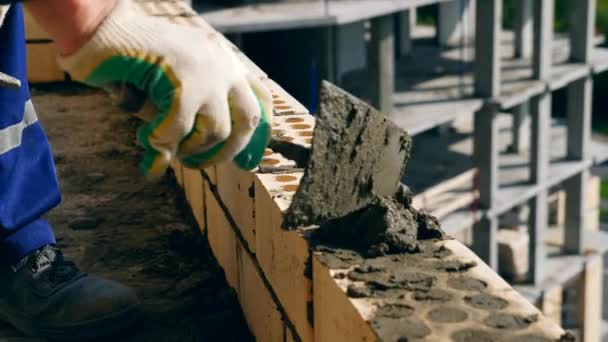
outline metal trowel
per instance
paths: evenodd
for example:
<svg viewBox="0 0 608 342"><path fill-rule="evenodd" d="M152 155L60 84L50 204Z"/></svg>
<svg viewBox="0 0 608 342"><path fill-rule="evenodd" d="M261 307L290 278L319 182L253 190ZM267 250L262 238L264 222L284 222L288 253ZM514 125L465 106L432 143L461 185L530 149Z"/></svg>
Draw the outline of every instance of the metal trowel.
<svg viewBox="0 0 608 342"><path fill-rule="evenodd" d="M316 121L311 153L302 180L290 206L284 216L283 228L292 228L322 224L330 220L338 218L366 207L378 196L392 196L397 192L410 154L411 138L406 132L362 100L327 82L323 82L320 89L318 113Z"/></svg>

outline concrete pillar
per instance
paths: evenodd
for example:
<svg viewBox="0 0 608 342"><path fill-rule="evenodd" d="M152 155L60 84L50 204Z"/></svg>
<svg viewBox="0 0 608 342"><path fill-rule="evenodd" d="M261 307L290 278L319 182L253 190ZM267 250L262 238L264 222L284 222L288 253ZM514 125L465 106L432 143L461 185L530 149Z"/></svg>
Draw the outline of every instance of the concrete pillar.
<svg viewBox="0 0 608 342"><path fill-rule="evenodd" d="M514 0L514 22L515 44L515 58L528 58L532 57L533 45L533 0Z"/></svg>
<svg viewBox="0 0 608 342"><path fill-rule="evenodd" d="M452 1L444 2L439 3L438 34L438 38L440 46L459 46L463 40L465 43L472 42L475 34L475 14L476 0L456 0Z"/></svg>
<svg viewBox="0 0 608 342"><path fill-rule="evenodd" d="M549 146L550 142L551 118L551 95L548 91L543 94L539 95L531 100L531 104L532 108L531 113L532 128L531 141L531 182L541 184L545 182L548 176L548 172L550 159L550 150Z"/></svg>
<svg viewBox="0 0 608 342"><path fill-rule="evenodd" d="M498 271L498 244L497 240L498 224L498 219L495 217L485 215L473 226L473 239L472 250L485 262L494 270Z"/></svg>
<svg viewBox="0 0 608 342"><path fill-rule="evenodd" d="M567 151L569 159L578 160L589 160L589 145L591 134L592 96L593 82L590 76L570 84L567 89L567 108L568 136ZM572 177L565 182L566 200L566 218L564 250L569 253L581 253L583 248L582 244L584 229L587 223L586 216L586 202L589 174L588 170Z"/></svg>
<svg viewBox="0 0 608 342"><path fill-rule="evenodd" d="M589 171L584 171L570 178L564 182L564 189L566 193L566 198L564 240L564 252L571 254L582 254L584 249L583 243L583 239L586 221L586 199L589 175Z"/></svg>
<svg viewBox="0 0 608 342"><path fill-rule="evenodd" d="M513 152L517 153L521 153L526 150L530 147L531 130L530 129L531 124L530 119L530 102L525 102L514 108L513 113L513 143L510 149L512 153Z"/></svg>
<svg viewBox="0 0 608 342"><path fill-rule="evenodd" d="M498 244L497 239L498 219L494 216L489 211L493 206L499 187L498 180L498 160L499 156L498 143L499 128L497 117L499 108L496 104L488 103L477 112L475 113L474 122L474 160L478 170L478 177L476 183L480 194L479 203L480 208L485 212L484 216L474 227L473 249L480 257L494 269L497 270L498 266Z"/></svg>
<svg viewBox="0 0 608 342"><path fill-rule="evenodd" d="M540 192L533 198L529 202L530 207L529 228L530 245L528 251L528 280L531 284L540 285L545 277L544 270L544 266L546 258L546 254L544 237L548 223L548 195L546 190Z"/></svg>
<svg viewBox="0 0 608 342"><path fill-rule="evenodd" d="M476 2L476 13L475 56L474 71L475 95L482 97L494 97L500 95L500 69L501 47L500 42L502 27L502 16L503 4L502 0L485 0Z"/></svg>
<svg viewBox="0 0 608 342"><path fill-rule="evenodd" d="M551 94L547 92L531 100L532 107L531 118L532 123L531 146L531 182L543 186L549 174L550 148ZM549 222L548 211L548 189L544 188L530 201L529 231L530 237L529 264L529 281L536 285L540 284L544 278L543 272L546 255L544 244L544 236Z"/></svg>
<svg viewBox="0 0 608 342"><path fill-rule="evenodd" d="M499 109L497 105L489 103L476 112L474 118L474 160L479 172L478 184L480 195L479 203L482 209L487 209L492 208L496 194L499 188L498 177L499 166L498 161L499 155L499 151L498 147L499 143L499 129L497 117Z"/></svg>
<svg viewBox="0 0 608 342"><path fill-rule="evenodd" d="M569 2L570 18L569 22L571 51L571 60L579 62L587 62L590 58L593 47L593 38L595 34L596 0L577 0Z"/></svg>
<svg viewBox="0 0 608 342"><path fill-rule="evenodd" d="M534 33L533 70L533 78L539 80L546 80L551 76L552 62L552 56L554 16L554 0L537 0L533 3L535 4L534 13Z"/></svg>
<svg viewBox="0 0 608 342"><path fill-rule="evenodd" d="M371 24L371 37L368 49L368 64L371 93L371 104L377 108L384 114L388 116L393 112L394 103L392 98L395 88L394 33L394 20L392 14L372 19Z"/></svg>
<svg viewBox="0 0 608 342"><path fill-rule="evenodd" d="M548 191L543 184L548 176L550 157L549 145L550 141L551 117L551 90L547 88L544 93L531 100L532 131L531 148L531 183L540 184L543 188L530 202L531 210L529 222L530 244L529 261L530 265L529 280L534 284L538 285L544 278L543 272L546 255L544 245L544 235L548 225ZM534 11L534 27L535 31L533 57L533 78L540 80L548 80L551 74L553 30L554 20L554 0L536 0Z"/></svg>
<svg viewBox="0 0 608 342"><path fill-rule="evenodd" d="M396 13L394 16L395 20L395 55L398 60L401 57L408 56L411 54L412 48L412 36L413 30L416 24L416 8L410 8L410 9Z"/></svg>

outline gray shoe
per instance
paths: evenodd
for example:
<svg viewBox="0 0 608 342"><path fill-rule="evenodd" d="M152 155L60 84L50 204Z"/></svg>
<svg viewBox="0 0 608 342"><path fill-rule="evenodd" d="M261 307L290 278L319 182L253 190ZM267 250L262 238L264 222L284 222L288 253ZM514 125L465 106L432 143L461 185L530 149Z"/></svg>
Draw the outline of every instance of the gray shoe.
<svg viewBox="0 0 608 342"><path fill-rule="evenodd" d="M26 335L64 340L79 340L110 335L132 324L137 317L138 300L134 292L127 287L115 282L84 273L78 270L74 263L64 260L63 255L51 244L36 251L11 268L0 270L0 319L9 323Z"/></svg>

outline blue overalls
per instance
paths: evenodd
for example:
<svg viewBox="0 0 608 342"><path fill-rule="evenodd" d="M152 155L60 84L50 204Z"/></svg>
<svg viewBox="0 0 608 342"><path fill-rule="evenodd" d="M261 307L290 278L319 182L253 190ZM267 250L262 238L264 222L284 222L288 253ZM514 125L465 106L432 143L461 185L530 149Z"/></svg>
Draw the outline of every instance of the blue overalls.
<svg viewBox="0 0 608 342"><path fill-rule="evenodd" d="M20 89L0 88L0 264L6 265L15 263L24 256L44 245L54 243L54 237L50 225L41 217L60 202L60 194L53 159L46 136L36 116L27 84L25 40L22 5L13 3L0 30L0 71L19 79L22 85Z"/></svg>

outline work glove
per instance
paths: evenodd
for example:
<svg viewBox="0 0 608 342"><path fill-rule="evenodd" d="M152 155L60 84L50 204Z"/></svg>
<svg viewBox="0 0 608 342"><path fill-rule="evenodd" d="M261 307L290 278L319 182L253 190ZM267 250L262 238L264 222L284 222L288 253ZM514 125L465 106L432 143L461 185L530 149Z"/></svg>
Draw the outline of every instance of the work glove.
<svg viewBox="0 0 608 342"><path fill-rule="evenodd" d="M257 142L255 154L261 157L270 137L271 128L272 98L268 89L256 78L251 75L237 58L229 45L214 30L174 24L163 18L148 16L135 7L130 0L119 0L116 6L87 43L74 54L60 58L59 62L74 79L95 87L112 88L118 85L132 85L147 96L157 112L152 121L138 129L138 141L146 149L141 167L145 175L157 177L164 173L173 158L180 158L187 167L203 168L216 163L232 160L239 155L249 143L256 128L260 128L261 138L256 131ZM246 168L254 168L249 158Z"/></svg>

